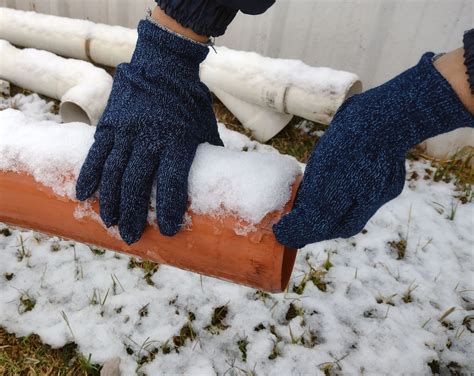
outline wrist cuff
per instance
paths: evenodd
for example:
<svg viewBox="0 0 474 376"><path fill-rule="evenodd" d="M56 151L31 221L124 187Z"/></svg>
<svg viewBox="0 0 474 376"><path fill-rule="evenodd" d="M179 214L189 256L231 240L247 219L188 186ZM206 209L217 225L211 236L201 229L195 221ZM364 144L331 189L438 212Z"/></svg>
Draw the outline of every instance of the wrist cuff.
<svg viewBox="0 0 474 376"><path fill-rule="evenodd" d="M474 29L465 32L463 38L465 65L467 69L468 81L470 86L471 92L474 96Z"/></svg>
<svg viewBox="0 0 474 376"><path fill-rule="evenodd" d="M234 9L218 4L216 0L155 0L157 4L166 14L174 19L183 26L191 29L195 32L201 35L217 37L224 34L227 27L234 18L238 11L237 9Z"/></svg>

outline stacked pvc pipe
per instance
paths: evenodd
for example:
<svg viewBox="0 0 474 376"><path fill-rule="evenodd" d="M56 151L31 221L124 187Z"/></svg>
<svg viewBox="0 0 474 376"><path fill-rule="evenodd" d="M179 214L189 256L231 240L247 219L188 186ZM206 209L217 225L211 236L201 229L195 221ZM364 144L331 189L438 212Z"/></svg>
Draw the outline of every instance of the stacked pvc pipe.
<svg viewBox="0 0 474 376"><path fill-rule="evenodd" d="M324 68L316 68L308 66L299 61L265 58L257 54L230 50L223 47L216 47L216 53L211 52L201 67L201 78L247 128L251 129L258 140L266 141L280 131L289 121L294 114L310 120L328 124L337 109L347 96L362 91L361 83L355 74ZM0 38L5 39L16 45L47 50L57 54L91 61L98 64L113 66L130 60L137 38L136 30L94 23L89 21L66 18L4 8L0 8Z"/></svg>

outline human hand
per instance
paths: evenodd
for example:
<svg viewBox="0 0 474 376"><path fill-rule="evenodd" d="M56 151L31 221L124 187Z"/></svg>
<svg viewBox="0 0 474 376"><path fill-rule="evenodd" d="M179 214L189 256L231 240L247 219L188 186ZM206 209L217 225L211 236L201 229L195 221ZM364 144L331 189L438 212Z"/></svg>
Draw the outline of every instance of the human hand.
<svg viewBox="0 0 474 376"><path fill-rule="evenodd" d="M357 234L380 207L400 194L405 183L405 154L409 149L427 138L462 127L474 127L474 117L466 109L450 85L433 66L431 53L425 53L418 64L383 85L347 99L336 114L328 130L318 143L310 158L292 211L281 219L273 228L277 240L284 245L299 248L307 244L340 237L346 238Z"/></svg>
<svg viewBox="0 0 474 376"><path fill-rule="evenodd" d="M107 227L118 224L121 236L129 245L140 238L146 224L150 197L155 174L157 183L156 202L157 221L161 233L168 236L174 236L180 229L187 206L188 196L188 174L197 148L200 143L208 142L214 145L223 145L218 133L209 90L199 79L199 65L209 53L207 46L176 35L156 25L148 19L139 23L137 45L130 64L120 64L117 69L111 94L106 108L96 130L94 142L82 167L76 186L76 195L79 200L87 200L99 187L100 216Z"/></svg>

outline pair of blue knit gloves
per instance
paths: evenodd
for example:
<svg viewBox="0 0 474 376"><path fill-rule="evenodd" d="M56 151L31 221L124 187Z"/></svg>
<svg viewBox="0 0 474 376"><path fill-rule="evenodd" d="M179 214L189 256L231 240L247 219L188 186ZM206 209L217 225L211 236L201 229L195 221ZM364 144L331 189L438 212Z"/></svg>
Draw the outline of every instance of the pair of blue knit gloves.
<svg viewBox="0 0 474 376"><path fill-rule="evenodd" d="M100 216L107 226L117 225L123 239L130 244L139 239L146 225L149 201L154 178L157 184L156 205L157 223L162 234L173 237L180 229L188 202L188 175L198 144L206 142L222 146L211 104L211 96L207 88L199 79L199 64L207 57L208 50L206 46L169 32L148 20L140 22L138 29L139 38L131 63L120 65L117 69L113 87L107 107L97 127L95 139L80 173L76 192L78 199L85 200L99 188ZM383 85L348 99L337 112L328 130L318 143L311 156L292 211L274 225L274 233L279 242L287 246L298 248L310 243L340 237L346 238L357 234L380 207L400 194L405 183L405 154L412 147L427 138L461 127L474 127L474 118L465 108L449 84L432 65L433 53L425 53L417 65Z"/></svg>

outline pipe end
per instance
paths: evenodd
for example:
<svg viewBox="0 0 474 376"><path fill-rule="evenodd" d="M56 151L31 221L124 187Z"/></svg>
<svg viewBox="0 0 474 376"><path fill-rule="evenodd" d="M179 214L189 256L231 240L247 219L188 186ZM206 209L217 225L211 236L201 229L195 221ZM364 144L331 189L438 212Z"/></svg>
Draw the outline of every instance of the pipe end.
<svg viewBox="0 0 474 376"><path fill-rule="evenodd" d="M62 118L63 122L67 123L72 122L78 122L85 123L90 125L94 124L88 115L85 110L75 103L70 101L65 101L60 104L60 114Z"/></svg>

